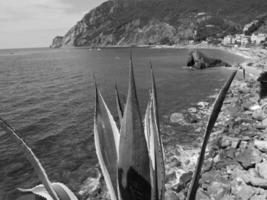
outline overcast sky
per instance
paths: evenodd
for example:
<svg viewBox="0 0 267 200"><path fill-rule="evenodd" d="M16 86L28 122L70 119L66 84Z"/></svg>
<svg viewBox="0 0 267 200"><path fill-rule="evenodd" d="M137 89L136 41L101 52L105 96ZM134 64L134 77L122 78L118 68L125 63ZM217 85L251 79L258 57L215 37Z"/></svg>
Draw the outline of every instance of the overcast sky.
<svg viewBox="0 0 267 200"><path fill-rule="evenodd" d="M64 35L75 23L81 19L83 15L93 8L105 1L106 0L0 0L0 49L11 48L45 47L49 46L54 36L59 35Z"/></svg>

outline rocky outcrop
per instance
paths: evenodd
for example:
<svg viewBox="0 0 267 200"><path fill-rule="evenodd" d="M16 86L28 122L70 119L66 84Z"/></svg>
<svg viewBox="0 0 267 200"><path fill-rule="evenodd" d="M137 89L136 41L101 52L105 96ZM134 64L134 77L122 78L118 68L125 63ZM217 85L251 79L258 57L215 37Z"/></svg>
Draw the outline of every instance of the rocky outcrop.
<svg viewBox="0 0 267 200"><path fill-rule="evenodd" d="M62 47L63 41L63 37L61 36L56 36L53 40L51 45L50 48L58 48Z"/></svg>
<svg viewBox="0 0 267 200"><path fill-rule="evenodd" d="M213 67L223 66L227 67L231 66L229 64L221 60L207 57L207 56L200 52L200 51L195 50L191 52L190 53L188 58L187 65L188 67L192 67L198 69L203 69Z"/></svg>
<svg viewBox="0 0 267 200"><path fill-rule="evenodd" d="M243 33L247 35L251 35L251 34L259 29L264 22L262 21L264 20L260 20L258 19L256 20L255 20L249 23L244 26Z"/></svg>
<svg viewBox="0 0 267 200"><path fill-rule="evenodd" d="M197 0L184 1L170 0L111 0L102 4L88 13L74 26L64 35L61 45L62 47L75 46L101 46L128 45L173 44L187 42L190 40L200 41L213 38L219 38L232 33L242 32L241 26L257 18L255 13L260 14L267 11L267 2L262 0L254 0L260 3L261 7L257 8L257 12L246 13L245 17L243 11L249 8L255 4L247 0L244 4L240 5L237 0L232 1L227 4L222 0L212 1L205 0L201 3ZM229 12L232 6L236 8L234 12ZM220 8L220 12L217 12L218 8ZM60 46L58 41L58 44L53 46Z"/></svg>

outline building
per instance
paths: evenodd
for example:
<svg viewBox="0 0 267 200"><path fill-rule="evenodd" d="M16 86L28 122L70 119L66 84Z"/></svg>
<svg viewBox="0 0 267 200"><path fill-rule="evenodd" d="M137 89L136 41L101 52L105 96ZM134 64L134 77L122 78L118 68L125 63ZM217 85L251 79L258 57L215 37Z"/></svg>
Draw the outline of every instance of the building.
<svg viewBox="0 0 267 200"><path fill-rule="evenodd" d="M266 41L267 39L267 35L262 33L258 34L254 34L254 32L251 37L251 42L254 44L258 45Z"/></svg>
<svg viewBox="0 0 267 200"><path fill-rule="evenodd" d="M225 45L232 45L247 46L249 43L250 45L251 40L250 36L247 36L243 34L237 34L233 36L232 35L228 35L222 40L222 44Z"/></svg>
<svg viewBox="0 0 267 200"><path fill-rule="evenodd" d="M232 43L233 37L234 36L228 35L224 37L222 41L222 44L225 45L231 45L233 42Z"/></svg>
<svg viewBox="0 0 267 200"><path fill-rule="evenodd" d="M250 37L248 36L243 35L243 36L240 41L241 46L247 46L250 42Z"/></svg>

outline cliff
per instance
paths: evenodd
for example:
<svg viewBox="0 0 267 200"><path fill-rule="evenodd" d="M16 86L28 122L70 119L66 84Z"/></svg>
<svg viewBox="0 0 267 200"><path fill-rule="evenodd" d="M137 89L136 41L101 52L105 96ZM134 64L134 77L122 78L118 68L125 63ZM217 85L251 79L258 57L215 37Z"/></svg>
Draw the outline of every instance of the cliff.
<svg viewBox="0 0 267 200"><path fill-rule="evenodd" d="M253 1L245 0L235 0L231 1L217 0L212 1L208 0L121 0L109 1L102 4L85 15L81 21L80 21L68 31L62 39L56 38L51 46L53 47L84 46L133 45L162 44L168 44L179 43L190 40L200 41L209 38L219 38L231 33L242 33L244 26L266 12L267 8L267 1L263 0L257 0Z"/></svg>
<svg viewBox="0 0 267 200"><path fill-rule="evenodd" d="M58 48L62 46L63 40L64 37L60 36L57 36L53 39L52 44L50 47L51 48Z"/></svg>

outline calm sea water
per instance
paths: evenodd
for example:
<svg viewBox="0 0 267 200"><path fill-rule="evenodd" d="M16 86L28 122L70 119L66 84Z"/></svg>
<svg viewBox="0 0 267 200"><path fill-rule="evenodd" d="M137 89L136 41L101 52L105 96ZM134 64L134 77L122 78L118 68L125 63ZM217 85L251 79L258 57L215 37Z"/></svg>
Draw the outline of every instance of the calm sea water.
<svg viewBox="0 0 267 200"><path fill-rule="evenodd" d="M63 182L76 192L83 181L92 174L92 170L97 162L93 142L94 84L91 76L95 75L102 93L115 116L114 84L117 84L121 93L124 98L127 90L129 57L130 49L102 49L101 51L84 49L25 49L23 50L0 50L0 116L7 120L27 142L40 159L52 180ZM149 60L153 63L157 83L161 117L163 126L169 123L167 118L170 113L179 111L201 100L205 100L209 95L214 94L214 90L222 85L230 71L223 68L216 68L199 71L191 71L184 68L188 49L154 49L138 48L133 50L134 68L136 77L138 93L143 113L147 100L150 85ZM2 131L0 131L0 199L14 200L20 194L16 191L17 187L32 187L39 182L31 167L12 139ZM217 50L201 50L213 57L217 57L232 63L241 62L242 58ZM177 142L186 143L193 141L195 136L173 125L173 129L177 130Z"/></svg>

